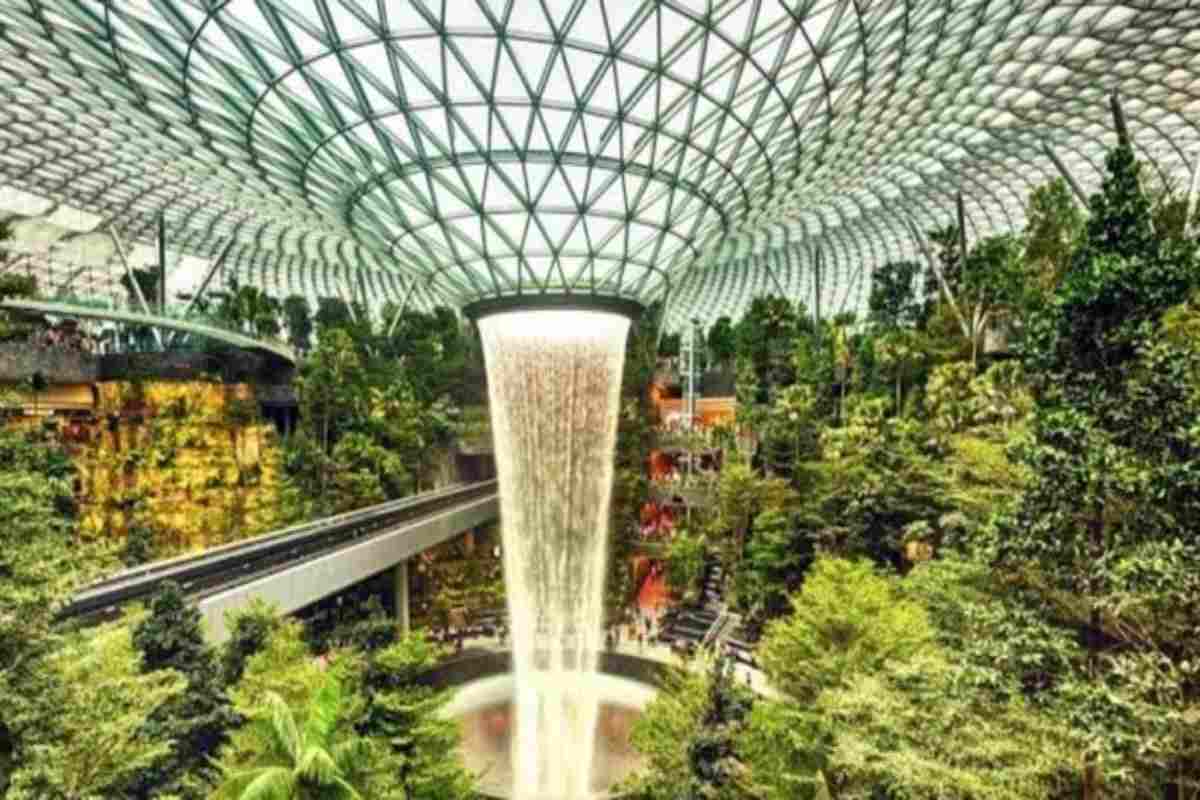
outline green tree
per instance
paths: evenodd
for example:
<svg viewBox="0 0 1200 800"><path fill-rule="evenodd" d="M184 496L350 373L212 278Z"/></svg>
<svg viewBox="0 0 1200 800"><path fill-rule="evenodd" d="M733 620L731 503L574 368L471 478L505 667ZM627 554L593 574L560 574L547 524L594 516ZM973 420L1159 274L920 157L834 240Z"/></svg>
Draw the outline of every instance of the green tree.
<svg viewBox="0 0 1200 800"><path fill-rule="evenodd" d="M121 622L69 637L40 663L50 681L29 702L37 706L42 720L39 730L19 753L7 796L11 800L89 800L121 796L125 785L169 756L176 743L161 736L149 720L183 693L186 680L172 669L145 671L137 650L133 647L128 626Z"/></svg>
<svg viewBox="0 0 1200 800"><path fill-rule="evenodd" d="M761 460L769 474L787 476L795 485L801 463L815 457L820 451L819 431L821 411L817 394L811 385L796 384L780 390L766 413L764 422L760 427L762 442L760 446Z"/></svg>
<svg viewBox="0 0 1200 800"><path fill-rule="evenodd" d="M621 396L625 399L635 398L641 415L639 419L644 420L648 417L651 407L649 403L648 390L657 365L657 339L661 322L661 302L655 301L644 308L640 317L632 321L626 341L625 354L625 366L623 370Z"/></svg>
<svg viewBox="0 0 1200 800"><path fill-rule="evenodd" d="M314 320L317 324L319 337L327 331L335 328L350 329L354 327L354 320L351 308L345 301L337 297L323 297L318 299L317 309L314 315Z"/></svg>
<svg viewBox="0 0 1200 800"><path fill-rule="evenodd" d="M341 437L334 448L330 462L332 477L328 501L334 513L340 513L381 503L390 496L400 496L410 480L399 456L375 443L371 437L358 432L350 432Z"/></svg>
<svg viewBox="0 0 1200 800"><path fill-rule="evenodd" d="M735 541L734 552L740 554L752 520L760 493L759 479L750 466L743 463L727 464L721 471L717 491L716 526L720 533L729 533Z"/></svg>
<svg viewBox="0 0 1200 800"><path fill-rule="evenodd" d="M736 596L741 607L759 615L771 617L778 616L789 608L787 596L798 588L805 573L813 558L812 542L803 531L792 524L787 514L777 510L769 510L759 514L754 521L752 535L746 547L746 554L736 575Z"/></svg>
<svg viewBox="0 0 1200 800"><path fill-rule="evenodd" d="M368 667L365 682L370 700L362 729L369 735L388 742L405 800L472 800L475 796L475 780L458 759L445 757L459 748L460 738L457 722L441 717L441 710L450 698L450 693L418 685L415 680L423 672L431 668L444 653L440 647L419 632L407 634L390 646L374 654Z"/></svg>
<svg viewBox="0 0 1200 800"><path fill-rule="evenodd" d="M429 488L430 474L438 448L449 445L459 418L458 410L443 398L428 400L421 397L407 368L381 387L373 385L369 391L368 431L379 445L396 454L401 461L400 470L383 475L385 492L391 497L397 497L414 490Z"/></svg>
<svg viewBox="0 0 1200 800"><path fill-rule="evenodd" d="M7 266L12 264L17 260L12 247L15 237L15 223L19 220L15 219L11 219L0 222L0 264Z"/></svg>
<svg viewBox="0 0 1200 800"><path fill-rule="evenodd" d="M921 307L917 294L917 278L921 271L920 265L910 261L892 261L878 267L871 276L871 288L868 304L871 321L885 329L915 325L920 318Z"/></svg>
<svg viewBox="0 0 1200 800"><path fill-rule="evenodd" d="M366 796L354 782L365 758L364 751L368 745L362 737L341 735L340 723L344 715L342 686L335 676L330 675L311 699L302 722L298 721L292 709L280 695L270 692L265 696L263 706L250 722L263 747L252 765L245 769L227 770L215 798L231 800L258 800L262 798L278 798L282 800L357 800Z"/></svg>
<svg viewBox="0 0 1200 800"><path fill-rule="evenodd" d="M121 560L127 566L131 567L149 563L155 559L157 551L155 530L144 520L136 520L129 525L126 535L125 544L121 554Z"/></svg>
<svg viewBox="0 0 1200 800"><path fill-rule="evenodd" d="M750 359L739 355L735 363L736 420L739 426L752 431L757 431L764 421L767 407L762 400L763 391L753 364Z"/></svg>
<svg viewBox="0 0 1200 800"><path fill-rule="evenodd" d="M892 330L876 337L873 341L876 362L883 371L892 375L895 389L895 413L901 416L904 412L905 387L912 383L919 370L926 362L928 355L925 339L919 331L901 328Z"/></svg>
<svg viewBox="0 0 1200 800"><path fill-rule="evenodd" d="M36 328L44 324L41 317L15 311L0 311L0 341L24 339ZM38 294L37 279L30 275L20 275L9 272L0 275L0 301L12 298L35 298ZM0 260L4 257L4 251L0 250ZM0 237L0 242L5 241Z"/></svg>
<svg viewBox="0 0 1200 800"><path fill-rule="evenodd" d="M309 351L314 325L310 305L306 297L302 295L290 295L283 300L282 311L288 333L289 343L299 352L303 353Z"/></svg>
<svg viewBox="0 0 1200 800"><path fill-rule="evenodd" d="M610 614L615 614L631 600L634 589L631 572L630 561L635 543L640 531L641 511L649 496L649 481L640 463L633 467L618 466L614 471L612 500L610 506L609 571L606 587L606 606Z"/></svg>
<svg viewBox="0 0 1200 800"><path fill-rule="evenodd" d="M888 796L934 800L947 797L1014 799L1057 796L1070 785L1071 741L1065 727L1020 698L1013 684L998 686L978 681L976 671L940 649L934 619L921 602L905 594L903 581L876 573L868 563L821 557L794 599L794 614L769 625L759 652L765 671L784 697L756 703L739 748L756 782L756 796L770 800L827 795L869 799L885 788ZM947 614L952 601L942 600L940 613Z"/></svg>
<svg viewBox="0 0 1200 800"><path fill-rule="evenodd" d="M936 274L926 276L926 298L919 327L931 344L944 336L937 318L948 310L957 326L957 332L968 345L972 365L976 364L981 340L990 323L1026 306L1024 299L1028 294L1022 238L1009 234L995 235L982 240L964 254L959 252L963 245L956 226L928 232L937 249L936 259L944 280L937 279Z"/></svg>
<svg viewBox="0 0 1200 800"><path fill-rule="evenodd" d="M428 313L410 309L400 316L380 355L392 358L401 365L415 395L420 402L429 404L458 390L457 384L462 382L470 349L468 338L455 312L447 307L438 307ZM388 315L385 310L384 319L391 320L394 315Z"/></svg>
<svg viewBox="0 0 1200 800"><path fill-rule="evenodd" d="M669 585L685 597L694 593L704 565L705 549L703 537L690 533L686 530L680 529L675 531L668 545L666 556L666 576Z"/></svg>
<svg viewBox="0 0 1200 800"><path fill-rule="evenodd" d="M724 466L718 478L714 512L709 522L707 534L710 544L720 553L728 574L732 574L743 553L752 522L759 512L772 509L783 510L793 503L794 495L787 482L780 479L762 479L745 463L736 462Z"/></svg>
<svg viewBox="0 0 1200 800"><path fill-rule="evenodd" d="M833 326L828 322L815 327L805 318L799 325L793 344L792 362L797 384L803 385L816 395L817 409L824 417L831 411L827 398L830 387L842 382L847 375L838 376L838 369L848 367L845 362L838 364L837 346L846 344L844 337L840 343L833 340L835 333L844 333L842 326Z"/></svg>
<svg viewBox="0 0 1200 800"><path fill-rule="evenodd" d="M1022 240L1010 233L984 238L969 250L963 266L963 275L958 301L966 318L971 344L971 364L976 365L981 340L988 327L999 315L1012 312L1027 305L1022 299L1028 290Z"/></svg>
<svg viewBox="0 0 1200 800"><path fill-rule="evenodd" d="M613 617L630 601L635 590L630 559L640 535L641 513L651 494L647 466L651 450L656 444L657 407L651 403L649 390L657 364L657 337L661 316L661 304L657 301L646 307L640 317L632 322L626 341L616 440L612 499L610 503L606 590L605 594L606 614Z"/></svg>
<svg viewBox="0 0 1200 800"><path fill-rule="evenodd" d="M712 670L687 670L671 669L664 676L662 687L633 725L630 740L632 745L645 759L644 767L617 789L616 794L642 800L679 800L682 788L688 786L692 777L688 745L700 732L708 696L708 687L712 677Z"/></svg>
<svg viewBox="0 0 1200 800"><path fill-rule="evenodd" d="M844 686L847 679L857 674L874 672L892 663L909 659L933 641L933 630L924 607L900 597L894 582L875 573L875 568L865 560L852 561L827 556L814 562L799 593L792 599L793 614L768 626L759 650L760 660L773 685L803 703L812 701L826 688Z"/></svg>
<svg viewBox="0 0 1200 800"><path fill-rule="evenodd" d="M671 358L680 356L682 342L682 335L678 332L664 333L658 346L658 354L663 357Z"/></svg>
<svg viewBox="0 0 1200 800"><path fill-rule="evenodd" d="M631 735L631 743L646 759L646 766L615 790L617 795L635 800L749 800L754 797L739 750L739 739L754 700L751 690L735 683L731 666L726 660L701 661L697 670L672 670L667 674L663 688L635 723Z"/></svg>
<svg viewBox="0 0 1200 800"><path fill-rule="evenodd" d="M243 718L251 718L262 711L262 701L268 692L273 692L284 698L298 716L302 716L310 701L324 683L326 674L331 670L342 680L344 689L355 684L360 667L353 654L344 651L333 655L325 665L317 661L305 640L304 626L298 620L287 618L278 620L278 625L269 636L265 645L244 661L242 678L228 690L235 709ZM245 742L245 728L235 732L222 754L222 763L240 762L243 758L242 747L247 744L251 750L258 745L255 741ZM353 713L347 717L353 722L358 721Z"/></svg>
<svg viewBox="0 0 1200 800"><path fill-rule="evenodd" d="M749 790L747 771L738 750L738 741L754 702L754 693L746 687L738 685L734 679L732 661L717 658L711 665L707 696L700 720L700 729L687 747L688 758L691 774L685 796L691 800L738 800L755 796Z"/></svg>
<svg viewBox="0 0 1200 800"><path fill-rule="evenodd" d="M721 316L714 323L708 332L707 341L708 350L714 362L723 365L728 365L732 363L736 355L737 345L735 330L731 320L728 316Z"/></svg>
<svg viewBox="0 0 1200 800"><path fill-rule="evenodd" d="M247 776L270 771L275 777L263 781L270 784L284 777L279 770L290 771L299 765L290 751L279 749L280 740L270 728L285 706L302 743L328 752L342 747L353 752L354 758L337 764L344 779L364 798L398 797L398 771L386 743L362 734L368 702L362 691L365 666L363 656L350 650L332 651L318 660L307 646L303 626L294 619L281 619L264 647L246 660L241 680L228 691L237 712L251 722L234 731L216 762L226 779L226 791L237 791L238 785L228 786L228 779L245 780ZM301 777L300 784L309 794L293 795L298 798L338 796L335 789L306 785ZM307 737L304 732L316 726L325 732L319 736ZM283 704L267 699L278 696Z"/></svg>
<svg viewBox="0 0 1200 800"><path fill-rule="evenodd" d="M847 324L836 321L831 326L829 340L834 370L834 379L839 393L836 418L839 423L845 418L846 398L850 386L855 380L855 369L857 358L857 350Z"/></svg>
<svg viewBox="0 0 1200 800"><path fill-rule="evenodd" d="M103 573L119 568L114 547L110 543L85 540L78 536L75 524L74 470L68 454L57 441L41 433L26 434L11 430L0 430L0 786L4 785L5 764L33 764L36 753L56 742L61 686L57 671L46 664L63 640L54 626L55 616L75 591Z"/></svg>
<svg viewBox="0 0 1200 800"><path fill-rule="evenodd" d="M797 523L817 545L828 551L856 557L866 555L881 564L903 565L901 550L905 530L917 523L932 525L948 511L946 473L941 467L946 448L921 419L887 417L888 401L883 398L866 398L851 404L845 426L825 429L822 436L822 460L810 465Z"/></svg>
<svg viewBox="0 0 1200 800"><path fill-rule="evenodd" d="M1188 298L1200 275L1194 242L1157 238L1152 230L1149 201L1140 187L1139 167L1129 143L1123 140L1109 155L1102 190L1091 199L1086 231L1051 302L1031 319L1028 362L1037 391L1031 434L1013 453L1032 472L1032 482L1016 514L1007 521L998 556L1007 568L1034 571L1050 605L1066 609L1085 631L1086 672L1076 689L1073 721L1086 738L1087 792L1129 780L1134 759L1126 733L1138 725L1132 710L1112 689L1115 662L1109 655L1106 640L1138 626L1137 598L1146 588L1122 565L1154 562L1141 556L1191 539L1191 523L1200 511L1200 472L1196 471L1198 398L1189 377L1197 373L1197 355L1161 339L1163 312ZM1193 774L1197 767L1164 756L1143 778L1166 782L1171 772ZM1181 667L1195 656L1190 648L1159 641L1149 643L1172 665Z"/></svg>
<svg viewBox="0 0 1200 800"><path fill-rule="evenodd" d="M297 391L303 424L325 453L330 453L340 431L352 426L364 416L367 398L368 374L353 340L345 330L334 327L320 333L317 347L302 364L297 379Z"/></svg>
<svg viewBox="0 0 1200 800"><path fill-rule="evenodd" d="M1047 297L1054 291L1067 269L1072 254L1083 231L1085 217L1066 181L1061 178L1056 178L1034 189L1029 198L1026 209L1026 227L1023 233L1025 244L1025 259L1032 282Z"/></svg>
<svg viewBox="0 0 1200 800"><path fill-rule="evenodd" d="M738 358L747 360L753 367L759 390L758 402L764 402L772 396L776 388L787 385L794 380L792 361L793 338L797 328L798 315L795 307L787 299L775 296L758 296L752 301L750 306L735 328Z"/></svg>
<svg viewBox="0 0 1200 800"><path fill-rule="evenodd" d="M283 309L278 300L256 286L240 284L236 278L231 278L228 285L222 290L211 292L212 297L218 301L214 314L218 320L235 329L248 334L266 338L276 337L281 329L280 315Z"/></svg>
<svg viewBox="0 0 1200 800"><path fill-rule="evenodd" d="M876 671L848 675L845 685L822 692L810 711L827 746L820 755L821 770L837 797L869 798L885 786L894 796L926 800L954 797L1000 800L1065 796L1072 787L1070 741L1062 727L1018 699L999 701L965 686L962 672L933 649Z"/></svg>
<svg viewBox="0 0 1200 800"><path fill-rule="evenodd" d="M406 356L401 350L366 333L365 324L333 324L322 326L316 347L302 363L297 381L302 423L297 435L289 438L284 462L295 484L322 509L347 510L384 499L400 497L425 488L432 481L439 456L454 440L460 411L438 390L461 378L469 343L453 313L441 308L434 314L407 318L411 330L421 320L429 350L427 363L410 347ZM435 367L443 354L455 351L454 367ZM436 368L452 370L437 378Z"/></svg>
<svg viewBox="0 0 1200 800"><path fill-rule="evenodd" d="M1025 696L1042 708L1059 704L1059 691L1077 672L1080 650L1075 630L1045 615L1044 605L1036 592L1011 581L1008 576L992 569L995 541L979 535L972 540L986 545L973 553L951 548L940 558L917 565L896 588L903 598L920 603L928 612L938 642L963 671L959 681L1005 700L1017 695Z"/></svg>
<svg viewBox="0 0 1200 800"><path fill-rule="evenodd" d="M255 597L247 607L227 612L225 624L230 636L223 646L221 658L221 677L226 686L235 685L241 680L248 660L266 647L273 634L279 630L280 620L277 609Z"/></svg>
<svg viewBox="0 0 1200 800"><path fill-rule="evenodd" d="M204 638L199 611L189 603L177 585L167 582L151 602L149 613L133 630L132 641L142 655L143 668L147 673L171 668L187 680L185 691L161 707L146 722L148 732L156 738L173 740L176 744L168 756L140 771L128 789L131 796L149 798L165 793L198 800L206 795L210 778L208 757L223 745L230 731L239 721L225 694L214 651Z"/></svg>
<svg viewBox="0 0 1200 800"><path fill-rule="evenodd" d="M932 264L928 266L924 274L923 287L923 304L918 326L924 328L938 307L944 300L947 292L952 297L957 296L962 276L962 266L963 256L958 225L950 225L927 231L927 236L933 248L933 257L936 261L942 277L940 281L935 273Z"/></svg>
<svg viewBox="0 0 1200 800"><path fill-rule="evenodd" d="M974 366L966 362L953 362L935 367L931 372L926 386L925 407L933 427L949 433L957 433L968 427L974 419L973 393Z"/></svg>

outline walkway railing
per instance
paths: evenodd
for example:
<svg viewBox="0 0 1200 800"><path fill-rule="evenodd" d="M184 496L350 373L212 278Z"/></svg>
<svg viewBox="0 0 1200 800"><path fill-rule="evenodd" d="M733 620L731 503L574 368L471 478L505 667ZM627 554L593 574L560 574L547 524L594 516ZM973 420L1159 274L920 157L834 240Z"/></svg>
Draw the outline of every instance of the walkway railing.
<svg viewBox="0 0 1200 800"><path fill-rule="evenodd" d="M66 317L77 317L118 322L179 332L222 342L244 349L266 351L294 364L296 357L294 349L278 338L262 336L242 330L227 321L194 312L185 313L185 307L169 305L162 309L152 309L150 314L126 304L116 303L107 298L62 296L49 300L22 298L11 298L0 303L0 307L10 310Z"/></svg>

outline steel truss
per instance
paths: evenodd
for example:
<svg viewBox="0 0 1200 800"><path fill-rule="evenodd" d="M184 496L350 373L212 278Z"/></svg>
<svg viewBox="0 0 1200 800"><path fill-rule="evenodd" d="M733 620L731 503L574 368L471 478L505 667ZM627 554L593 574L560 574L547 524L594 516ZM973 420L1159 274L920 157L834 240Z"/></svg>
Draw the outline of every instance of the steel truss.
<svg viewBox="0 0 1200 800"><path fill-rule="evenodd" d="M7 0L0 8L0 181L98 215L125 241L149 241L162 213L177 250L212 260L224 252L230 272L277 293L366 295L375 303L454 304L516 294L597 293L648 302L671 295L671 325L738 312L758 293L781 291L834 313L863 306L874 266L919 252L911 230L950 223L960 194L972 238L1021 225L1028 191L1061 172L1094 189L1105 149L1116 138L1106 95L1120 93L1130 134L1158 180L1187 188L1200 147L1194 121L1200 111L1200 9L1170 2L1138 4L960 0L132 0ZM815 253L823 255L819 288L813 271Z"/></svg>

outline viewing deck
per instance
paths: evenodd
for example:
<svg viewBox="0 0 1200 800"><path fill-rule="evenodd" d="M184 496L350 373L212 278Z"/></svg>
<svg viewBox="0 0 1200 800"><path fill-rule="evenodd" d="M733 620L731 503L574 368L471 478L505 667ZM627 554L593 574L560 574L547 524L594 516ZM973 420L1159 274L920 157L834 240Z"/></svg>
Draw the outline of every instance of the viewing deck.
<svg viewBox="0 0 1200 800"><path fill-rule="evenodd" d="M0 308L9 310L63 317L72 317L120 322L194 335L251 351L268 354L291 364L296 362L297 357L293 348L279 340L255 337L222 325L198 315L172 314L169 309L161 314L148 314L75 299L39 300L11 298L0 302Z"/></svg>

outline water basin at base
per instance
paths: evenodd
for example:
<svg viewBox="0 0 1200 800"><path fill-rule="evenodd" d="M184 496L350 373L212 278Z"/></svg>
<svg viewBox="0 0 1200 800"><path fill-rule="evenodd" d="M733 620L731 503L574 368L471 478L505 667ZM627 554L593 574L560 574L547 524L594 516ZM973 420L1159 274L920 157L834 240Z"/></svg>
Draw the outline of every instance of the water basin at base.
<svg viewBox="0 0 1200 800"><path fill-rule="evenodd" d="M514 678L510 673L476 681L457 688L454 698L442 713L461 722L463 760L468 768L481 776L481 788L488 796L518 800L564 800L564 798L512 797L513 785L511 748L515 722L513 715ZM592 798L606 797L610 787L640 766L640 758L628 742L633 723L656 692L654 687L632 680L596 672L590 679L590 690L596 693L600 705L591 782ZM562 758L578 757L563 752Z"/></svg>

